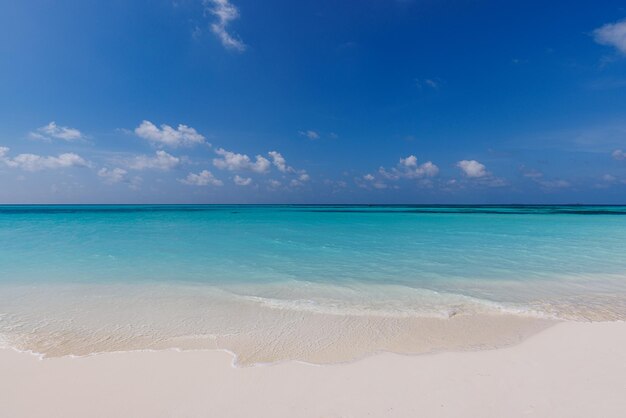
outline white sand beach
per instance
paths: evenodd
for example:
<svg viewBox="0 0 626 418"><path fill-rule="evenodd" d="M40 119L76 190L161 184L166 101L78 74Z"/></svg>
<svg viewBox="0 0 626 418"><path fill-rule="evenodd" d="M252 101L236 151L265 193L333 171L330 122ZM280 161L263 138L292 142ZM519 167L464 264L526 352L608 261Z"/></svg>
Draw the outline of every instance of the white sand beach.
<svg viewBox="0 0 626 418"><path fill-rule="evenodd" d="M598 323L564 322L549 328L514 346L500 349L468 352L452 352L411 356L384 353L350 363L319 366L295 362L238 368L232 366L233 357L228 353L216 351L168 351L111 353L79 358L53 358L41 360L32 355L9 350L0 350L0 416L7 417L317 417L623 417L626 409L626 322Z"/></svg>

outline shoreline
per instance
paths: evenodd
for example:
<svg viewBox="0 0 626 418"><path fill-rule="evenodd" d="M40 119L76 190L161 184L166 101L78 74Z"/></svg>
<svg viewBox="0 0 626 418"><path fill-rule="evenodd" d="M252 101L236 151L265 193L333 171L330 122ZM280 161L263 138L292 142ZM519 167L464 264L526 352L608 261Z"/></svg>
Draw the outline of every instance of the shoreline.
<svg viewBox="0 0 626 418"><path fill-rule="evenodd" d="M62 340L51 340L59 336L44 334L27 335L30 340L12 343L6 337L4 348L45 360L68 358L84 358L115 353L133 353L171 351L187 352L224 351L232 354L234 366L241 368L285 363L291 361L298 361L306 364L327 365L350 363L383 353L414 355L448 352L478 351L513 346L559 323L560 321L513 315L459 315L448 319L430 318L410 318L394 319L375 317L357 317L316 314L297 316L299 327L287 326L290 322L275 316L265 322L287 332L282 334L270 328L259 329L250 334L214 336L181 336L157 340L146 335L144 339L127 341L118 335L104 333L90 336L97 343L85 345L85 335L64 331ZM107 341L111 340L121 342L115 344Z"/></svg>
<svg viewBox="0 0 626 418"><path fill-rule="evenodd" d="M44 353L36 352L32 350L22 350L16 347L8 346L0 346L0 355L6 351L14 352L20 355L26 355L43 362L65 359L85 359L102 356L115 355L124 355L142 353L221 353L227 354L232 358L231 365L234 369L242 369L260 367L269 367L292 363L318 367L341 365L346 365L383 355L414 357L452 353L464 353L499 350L514 347L524 342L530 338L560 324L567 323L597 323L601 324L626 323L626 321L569 321L557 319L542 319L542 326L534 330L527 335L522 336L519 341L502 343L501 345L472 347L444 348L421 352L399 352L388 350L381 350L365 353L360 356L345 360L322 362L314 362L298 359L284 359L272 361L251 363L239 363L237 353L227 348L183 348L179 347L157 348L146 348L112 351L101 351L82 355L70 354L55 356L48 356Z"/></svg>
<svg viewBox="0 0 626 418"><path fill-rule="evenodd" d="M417 355L381 353L346 363L320 365L289 361L252 367L233 367L233 356L224 351L152 351L107 353L83 357L38 359L33 355L8 349L0 349L0 413L5 416L35 417L124 416L144 417L177 416L195 417L208 416L240 417L264 414L279 417L335 417L384 416L394 417L435 416L520 416L619 417L626 408L626 327L626 321L609 322L562 322L535 334L516 345L490 350L442 352Z"/></svg>
<svg viewBox="0 0 626 418"><path fill-rule="evenodd" d="M60 286L56 284L45 286L5 286L0 304L4 314L0 323L0 339L5 347L11 347L45 357L84 356L101 353L173 349L187 350L206 349L224 349L236 354L236 363L241 366L297 360L316 364L341 363L383 352L414 354L506 347L515 344L558 322L555 318L537 316L530 310L507 310L495 302L485 302L463 296L452 296L416 289L409 293L405 287L385 288L387 293L372 302L375 292L345 287L285 288L253 289L248 293L263 295L269 291L277 294L281 300L294 301L296 306L261 303L257 297L242 296L213 286L131 285L72 285ZM424 316L410 309L411 305L424 306L427 312L444 308L451 312L448 317ZM348 313L320 311L319 306L341 308ZM395 315L379 313L384 308ZM351 312L359 307L358 314Z"/></svg>

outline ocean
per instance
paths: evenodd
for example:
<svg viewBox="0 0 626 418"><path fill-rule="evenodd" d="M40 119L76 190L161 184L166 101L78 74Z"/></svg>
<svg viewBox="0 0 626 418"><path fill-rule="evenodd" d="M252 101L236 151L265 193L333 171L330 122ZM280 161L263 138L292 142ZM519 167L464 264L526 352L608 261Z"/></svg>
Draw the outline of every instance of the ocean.
<svg viewBox="0 0 626 418"><path fill-rule="evenodd" d="M610 321L626 319L626 206L472 206L256 205L106 205L21 206L0 206L0 345L47 356L88 355L100 352L153 349L225 349L233 352L241 365L294 359L315 362L345 361L378 351L413 353L498 346L513 343L556 321Z"/></svg>

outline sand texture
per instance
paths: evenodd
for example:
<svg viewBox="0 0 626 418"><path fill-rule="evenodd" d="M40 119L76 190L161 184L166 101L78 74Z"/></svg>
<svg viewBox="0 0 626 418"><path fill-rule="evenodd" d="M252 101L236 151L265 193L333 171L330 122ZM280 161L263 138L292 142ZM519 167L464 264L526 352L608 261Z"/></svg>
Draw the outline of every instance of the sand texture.
<svg viewBox="0 0 626 418"><path fill-rule="evenodd" d="M570 323L559 324L535 335L515 346L500 349L468 352L453 352L413 356L381 354L350 363L321 366L292 362L263 366L234 368L230 353L214 351L171 351L112 353L80 358L55 358L40 360L34 356L9 350L0 350L0 417L11 417L320 417L607 417L623 417L626 410L626 323Z"/></svg>

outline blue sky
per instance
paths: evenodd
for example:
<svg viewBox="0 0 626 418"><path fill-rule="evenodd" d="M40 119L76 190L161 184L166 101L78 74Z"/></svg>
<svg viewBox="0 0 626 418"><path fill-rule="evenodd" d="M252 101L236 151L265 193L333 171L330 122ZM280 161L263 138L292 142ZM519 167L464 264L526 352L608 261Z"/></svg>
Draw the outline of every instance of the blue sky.
<svg viewBox="0 0 626 418"><path fill-rule="evenodd" d="M623 2L528 1L524 2L428 0L298 1L207 0L97 1L33 0L0 4L0 203L611 203L626 203L626 9Z"/></svg>

